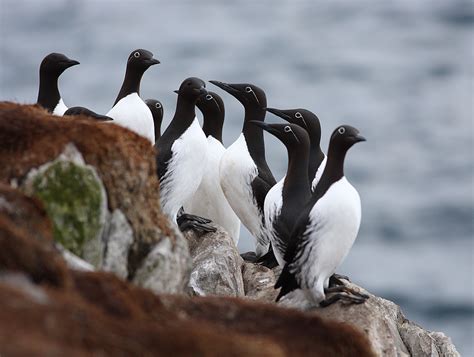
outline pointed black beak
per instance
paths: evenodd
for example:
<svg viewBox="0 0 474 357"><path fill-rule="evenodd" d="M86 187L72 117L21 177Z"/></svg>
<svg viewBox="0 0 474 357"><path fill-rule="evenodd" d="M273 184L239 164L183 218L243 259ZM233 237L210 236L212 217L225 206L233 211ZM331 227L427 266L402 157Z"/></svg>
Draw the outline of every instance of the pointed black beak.
<svg viewBox="0 0 474 357"><path fill-rule="evenodd" d="M354 137L356 143L358 142L362 142L366 141L366 138L359 134L358 134L355 136Z"/></svg>
<svg viewBox="0 0 474 357"><path fill-rule="evenodd" d="M266 108L266 112L267 111L289 122L291 122L291 117L287 114L280 110L275 108Z"/></svg>
<svg viewBox="0 0 474 357"><path fill-rule="evenodd" d="M160 64L160 61L154 58L153 58L146 60L146 63L150 66L158 64Z"/></svg>
<svg viewBox="0 0 474 357"><path fill-rule="evenodd" d="M208 92L204 86L203 86L199 88L199 91L200 95L207 95L208 93Z"/></svg>
<svg viewBox="0 0 474 357"><path fill-rule="evenodd" d="M239 92L239 90L235 88L230 84L214 80L210 80L209 82L213 84L227 92L232 95Z"/></svg>
<svg viewBox="0 0 474 357"><path fill-rule="evenodd" d="M274 135L276 135L280 132L270 124L264 123L266 122L258 121L251 120L247 122L257 126L270 133Z"/></svg>
<svg viewBox="0 0 474 357"><path fill-rule="evenodd" d="M67 68L77 65L81 64L80 63L79 61L73 60L67 60L69 61L65 61L66 67Z"/></svg>
<svg viewBox="0 0 474 357"><path fill-rule="evenodd" d="M173 92L177 94L179 94L179 90L174 90Z"/></svg>

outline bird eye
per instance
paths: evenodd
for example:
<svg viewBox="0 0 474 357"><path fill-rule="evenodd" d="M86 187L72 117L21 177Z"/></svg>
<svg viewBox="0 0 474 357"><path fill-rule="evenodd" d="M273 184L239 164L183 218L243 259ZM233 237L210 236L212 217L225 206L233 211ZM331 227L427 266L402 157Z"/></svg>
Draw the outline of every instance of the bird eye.
<svg viewBox="0 0 474 357"><path fill-rule="evenodd" d="M302 118L302 114L300 112L296 112L295 115L295 117L299 119Z"/></svg>
<svg viewBox="0 0 474 357"><path fill-rule="evenodd" d="M134 57L136 58L140 57L140 53L138 51L134 53Z"/></svg>
<svg viewBox="0 0 474 357"><path fill-rule="evenodd" d="M156 103L155 106L155 107L159 109L163 106L159 103Z"/></svg>
<svg viewBox="0 0 474 357"><path fill-rule="evenodd" d="M192 83L191 82L187 82L187 84L189 87Z"/></svg>
<svg viewBox="0 0 474 357"><path fill-rule="evenodd" d="M205 100L212 100L213 99L212 95L208 94L207 94L205 98L207 99Z"/></svg>
<svg viewBox="0 0 474 357"><path fill-rule="evenodd" d="M252 88L248 86L245 88L246 93L247 92L248 93L252 92Z"/></svg>
<svg viewBox="0 0 474 357"><path fill-rule="evenodd" d="M345 132L345 128L344 127L340 127L338 130L338 131L340 134L344 134Z"/></svg>
<svg viewBox="0 0 474 357"><path fill-rule="evenodd" d="M284 130L286 133L291 132L291 130L290 126L286 126L285 125Z"/></svg>

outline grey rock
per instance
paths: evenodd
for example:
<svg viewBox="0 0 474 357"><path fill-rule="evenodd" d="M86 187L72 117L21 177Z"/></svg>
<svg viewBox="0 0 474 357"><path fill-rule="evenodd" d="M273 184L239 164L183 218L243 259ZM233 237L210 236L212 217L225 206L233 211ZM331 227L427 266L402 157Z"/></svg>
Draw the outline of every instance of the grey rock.
<svg viewBox="0 0 474 357"><path fill-rule="evenodd" d="M55 243L55 245L56 249L60 252L68 267L74 270L83 271L94 271L95 269L93 265L80 258L72 253L66 249L60 244L59 243Z"/></svg>
<svg viewBox="0 0 474 357"><path fill-rule="evenodd" d="M244 297L244 286L242 276L242 267L243 261L239 254L234 242L228 234L220 227L216 225L217 231L212 233L202 234L192 231L187 231L185 234L189 247L193 263L189 285L193 294L201 296L211 295Z"/></svg>
<svg viewBox="0 0 474 357"><path fill-rule="evenodd" d="M187 289L191 268L191 260L187 243L185 239L179 230L175 227L174 232L174 245L170 239L164 238L153 247L135 273L133 280L134 283L142 287L147 288L157 293L184 293Z"/></svg>
<svg viewBox="0 0 474 357"><path fill-rule="evenodd" d="M346 285L352 289L370 295L369 299L364 304L347 304L339 302L324 308L316 307L309 305L301 290L297 290L287 299L281 300L281 305L295 308L319 315L324 318L333 319L354 325L366 333L371 341L373 350L381 356L459 356L450 339L441 333L427 331L406 319L399 306L390 301L371 294L357 285L345 281Z"/></svg>
<svg viewBox="0 0 474 357"><path fill-rule="evenodd" d="M133 235L133 231L125 216L121 210L117 209L109 216L108 229L104 231L104 236L103 240L105 246L103 260L101 269L111 272L124 279L128 277L128 252L134 240Z"/></svg>
<svg viewBox="0 0 474 357"><path fill-rule="evenodd" d="M248 298L268 302L274 302L278 293L278 291L273 288L276 281L274 272L270 269L254 263L245 262L242 267L242 272L245 295Z"/></svg>

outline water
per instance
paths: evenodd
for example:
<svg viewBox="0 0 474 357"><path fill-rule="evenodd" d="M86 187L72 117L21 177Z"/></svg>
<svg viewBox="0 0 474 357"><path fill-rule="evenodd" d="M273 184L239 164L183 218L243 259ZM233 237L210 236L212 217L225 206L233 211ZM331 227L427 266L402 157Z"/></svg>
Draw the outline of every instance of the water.
<svg viewBox="0 0 474 357"><path fill-rule="evenodd" d="M473 287L473 165L473 43L474 9L470 1L395 1L391 2L339 0L324 4L307 1L222 2L209 0L172 2L160 1L78 1L52 0L34 1L0 0L0 98L27 103L36 101L39 62L47 53L57 51L81 61L81 65L70 69L61 77L60 86L67 106L84 105L104 114L112 105L122 81L126 57L134 48L147 48L163 63L151 68L144 76L141 92L144 97L161 99L165 106L166 126L176 106L174 90L187 75L232 82L253 82L266 90L269 106L283 108L302 107L315 111L323 123L323 147L327 148L328 136L337 125L345 123L358 127L368 141L353 148L348 155L346 174L360 192L363 206L363 220L359 237L341 271L373 292L399 303L408 317L429 329L447 332L463 355L473 355L474 294ZM243 108L227 94L223 94L228 114L224 130L224 143L229 144L238 137L242 122ZM286 168L286 153L281 143L266 135L268 161L276 177L282 177ZM248 233L243 232L239 249L248 251L252 246ZM269 114L269 122L279 120Z"/></svg>

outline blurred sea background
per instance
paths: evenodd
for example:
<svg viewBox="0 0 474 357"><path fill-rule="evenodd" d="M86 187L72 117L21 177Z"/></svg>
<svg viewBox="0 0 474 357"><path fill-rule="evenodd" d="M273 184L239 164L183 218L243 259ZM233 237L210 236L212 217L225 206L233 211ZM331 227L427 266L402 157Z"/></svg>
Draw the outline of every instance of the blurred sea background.
<svg viewBox="0 0 474 357"><path fill-rule="evenodd" d="M156 98L164 102L166 126L174 113L176 96L173 92L184 78L193 76L230 82L251 82L265 89L269 106L280 108L308 108L319 116L323 128L322 147L326 150L330 133L338 124L352 124L369 140L351 150L346 161L346 175L360 193L363 207L362 224L358 239L340 271L375 294L395 301L409 318L428 329L442 331L451 337L462 355L474 356L473 236L474 232L473 64L474 4L470 1L399 0L390 2L338 0L329 2L303 1L144 1L43 0L39 1L0 0L0 99L28 103L36 102L39 63L49 52L60 52L82 63L64 72L60 80L60 90L67 106L82 105L104 114L111 107L121 84L128 55L134 48L144 48L152 51L162 64L153 67L144 75L141 91L142 98ZM220 93L226 103L225 144L229 145L239 136L244 110L235 99L209 83L208 88ZM286 172L287 158L283 145L269 135L265 135L268 162L278 180ZM239 247L241 251L252 250L253 244L248 232L243 230ZM276 123L279 119L269 114L267 119Z"/></svg>

